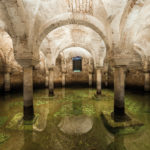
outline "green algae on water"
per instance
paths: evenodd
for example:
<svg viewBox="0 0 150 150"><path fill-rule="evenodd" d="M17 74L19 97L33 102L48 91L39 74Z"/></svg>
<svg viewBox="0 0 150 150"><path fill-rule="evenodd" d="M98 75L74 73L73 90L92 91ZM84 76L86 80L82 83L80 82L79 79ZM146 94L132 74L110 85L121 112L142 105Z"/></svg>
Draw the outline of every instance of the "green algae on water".
<svg viewBox="0 0 150 150"><path fill-rule="evenodd" d="M9 135L2 133L0 133L0 144L4 143L7 139L8 141Z"/></svg>
<svg viewBox="0 0 150 150"><path fill-rule="evenodd" d="M21 113L17 113L19 114L16 114L8 124L8 125L5 127L9 129L20 130L32 130L32 126L38 122L38 120L39 114L35 114L35 116L33 120L29 121L24 121L23 118L23 114Z"/></svg>
<svg viewBox="0 0 150 150"><path fill-rule="evenodd" d="M19 101L15 102L11 102L9 105L10 108L14 107L23 106L23 102L22 101Z"/></svg>
<svg viewBox="0 0 150 150"><path fill-rule="evenodd" d="M56 112L54 115L54 117L62 117L66 116L79 115L84 114L88 116L91 116L95 114L96 112L93 105L88 104L82 105L82 101L78 101L76 102L75 102L71 104L66 104L61 107L60 111Z"/></svg>
<svg viewBox="0 0 150 150"><path fill-rule="evenodd" d="M0 117L0 127L1 127L5 124L8 119L8 117Z"/></svg>
<svg viewBox="0 0 150 150"><path fill-rule="evenodd" d="M37 106L45 104L48 104L48 101L43 100L45 101L42 100L38 100L36 103Z"/></svg>
<svg viewBox="0 0 150 150"><path fill-rule="evenodd" d="M112 133L119 135L129 134L137 132L141 127L143 127L144 124L135 118L128 114L131 119L132 120L120 122L116 122L112 119L111 115L112 111L104 111L102 112L102 116L104 123L104 124L108 130Z"/></svg>

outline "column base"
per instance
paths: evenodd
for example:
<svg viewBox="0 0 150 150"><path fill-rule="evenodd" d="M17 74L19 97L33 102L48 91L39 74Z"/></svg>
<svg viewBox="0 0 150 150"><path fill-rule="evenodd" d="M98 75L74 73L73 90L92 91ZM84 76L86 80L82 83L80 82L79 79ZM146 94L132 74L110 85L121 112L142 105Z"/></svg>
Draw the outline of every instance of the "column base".
<svg viewBox="0 0 150 150"><path fill-rule="evenodd" d="M5 89L5 91L4 89L5 93L9 93L10 91L10 89Z"/></svg>
<svg viewBox="0 0 150 150"><path fill-rule="evenodd" d="M105 83L105 87L107 88L108 87L108 83Z"/></svg>
<svg viewBox="0 0 150 150"><path fill-rule="evenodd" d="M131 120L129 116L128 115L124 113L125 114L121 114L114 112L111 113L111 118L116 122L123 122L130 121Z"/></svg>
<svg viewBox="0 0 150 150"><path fill-rule="evenodd" d="M102 92L101 91L97 91L96 93L97 95L101 95Z"/></svg>
<svg viewBox="0 0 150 150"><path fill-rule="evenodd" d="M150 93L150 89L144 89L145 94L146 93Z"/></svg>
<svg viewBox="0 0 150 150"><path fill-rule="evenodd" d="M89 84L89 88L92 88L92 84Z"/></svg>
<svg viewBox="0 0 150 150"><path fill-rule="evenodd" d="M48 85L45 85L45 88L48 88Z"/></svg>
<svg viewBox="0 0 150 150"><path fill-rule="evenodd" d="M24 114L23 119L26 120L33 120L34 116L34 111L33 104L32 106L26 107L24 105Z"/></svg>
<svg viewBox="0 0 150 150"><path fill-rule="evenodd" d="M49 96L54 96L54 90L49 90Z"/></svg>
<svg viewBox="0 0 150 150"><path fill-rule="evenodd" d="M116 122L112 116L112 110L108 110L106 111L102 111L101 117L102 115L102 119L104 122L104 124L108 131L113 134L118 135L124 135L133 133L137 133L138 130L140 130L140 127L142 130L141 126L142 128L144 124L132 116L130 116L130 114L125 115L128 116L129 116L130 120L128 121Z"/></svg>
<svg viewBox="0 0 150 150"><path fill-rule="evenodd" d="M65 85L62 85L62 88L65 88Z"/></svg>

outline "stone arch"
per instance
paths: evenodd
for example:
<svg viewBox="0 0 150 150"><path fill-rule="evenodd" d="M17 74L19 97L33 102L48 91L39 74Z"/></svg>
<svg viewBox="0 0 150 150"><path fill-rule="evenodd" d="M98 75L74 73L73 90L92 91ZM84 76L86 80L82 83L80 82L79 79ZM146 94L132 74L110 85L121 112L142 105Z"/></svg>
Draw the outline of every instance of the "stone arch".
<svg viewBox="0 0 150 150"><path fill-rule="evenodd" d="M145 58L145 55L143 49L138 45L134 44L134 46L133 50L140 56L142 62Z"/></svg>
<svg viewBox="0 0 150 150"><path fill-rule="evenodd" d="M2 39L7 42L7 48L4 52L4 49L2 52L3 47L1 50L0 48L0 55L2 60L4 64L9 64L11 62L11 58L12 60L14 56L13 53L14 55L13 46L13 40L9 33L8 34L7 30L2 30L4 29L0 30L0 34L1 32L3 37L4 35L3 39L4 37L5 39L6 40ZM7 37L7 41L6 39ZM8 46L9 44L9 48Z"/></svg>
<svg viewBox="0 0 150 150"><path fill-rule="evenodd" d="M122 33L128 18L128 16L134 7L134 6L138 0L130 0L132 1L128 1L125 8L121 18L120 25L120 32L122 36Z"/></svg>
<svg viewBox="0 0 150 150"><path fill-rule="evenodd" d="M83 25L92 29L100 35L100 36L103 40L106 46L107 50L111 49L112 46L111 36L107 36L107 32L103 23L94 17L90 15L84 14L78 14L67 13L60 15L49 21L43 26L40 28L39 33L37 36L36 40L34 44L34 50L38 50L40 46L41 43L48 33L54 30L59 27L71 24Z"/></svg>
<svg viewBox="0 0 150 150"><path fill-rule="evenodd" d="M56 58L60 55L59 54L66 49L73 47L78 47L82 48L86 50L90 53L94 60L95 56L95 54L93 52L95 51L90 49L92 48L86 47L86 45L82 43L77 43L71 42L73 43L69 43L66 47L66 45L62 47L58 48L55 56L55 60L56 62Z"/></svg>

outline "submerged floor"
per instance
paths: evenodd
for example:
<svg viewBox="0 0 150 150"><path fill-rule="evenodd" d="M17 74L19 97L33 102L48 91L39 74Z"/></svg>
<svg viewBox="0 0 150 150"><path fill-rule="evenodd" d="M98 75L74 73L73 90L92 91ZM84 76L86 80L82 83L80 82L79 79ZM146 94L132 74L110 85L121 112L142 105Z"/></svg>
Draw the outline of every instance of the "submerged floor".
<svg viewBox="0 0 150 150"><path fill-rule="evenodd" d="M13 94L2 97L0 97L0 140L5 141L0 144L0 150L114 150L150 150L150 145L149 141L150 137L150 95L134 94L130 92L126 92L126 106L127 110L130 114L144 123L144 128L135 133L120 136L111 134L104 126L103 122L100 115L103 110L108 111L113 110L113 92L110 90L103 90L103 96L99 99L94 96L97 91L90 89L55 89L55 97L48 97L48 90L39 90L34 92L34 99L35 113L39 115L38 123L30 127L31 130L22 129L18 128L8 128L9 125L12 119L17 114L22 112L23 104L23 97L19 94Z"/></svg>

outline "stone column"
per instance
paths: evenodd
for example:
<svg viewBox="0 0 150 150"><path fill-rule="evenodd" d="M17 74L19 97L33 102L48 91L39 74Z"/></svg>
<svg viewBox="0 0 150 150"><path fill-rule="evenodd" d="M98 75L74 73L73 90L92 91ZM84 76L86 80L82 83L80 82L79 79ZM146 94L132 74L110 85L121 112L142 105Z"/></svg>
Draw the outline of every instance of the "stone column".
<svg viewBox="0 0 150 150"><path fill-rule="evenodd" d="M126 116L125 115L125 104L124 100L125 92L125 73L126 67L124 66L115 66L114 79L114 118L120 117L119 118Z"/></svg>
<svg viewBox="0 0 150 150"><path fill-rule="evenodd" d="M105 87L108 87L108 72L105 72Z"/></svg>
<svg viewBox="0 0 150 150"><path fill-rule="evenodd" d="M10 78L11 68L9 66L5 65L4 68L4 90L5 92L9 92L11 87L10 82Z"/></svg>
<svg viewBox="0 0 150 150"><path fill-rule="evenodd" d="M49 95L52 96L54 95L54 68L52 67L50 68L49 69Z"/></svg>
<svg viewBox="0 0 150 150"><path fill-rule="evenodd" d="M150 90L150 76L149 72L144 72L145 79L144 86L144 90L145 92L149 92Z"/></svg>
<svg viewBox="0 0 150 150"><path fill-rule="evenodd" d="M96 73L97 79L96 77L97 83L97 95L101 95L101 79L102 81L101 77L102 79L101 71L101 67L97 67L96 69Z"/></svg>
<svg viewBox="0 0 150 150"><path fill-rule="evenodd" d="M34 118L34 114L33 101L33 67L31 66L27 66L29 67L24 67L23 70L23 89L24 105L24 114L23 119L26 120L32 120Z"/></svg>
<svg viewBox="0 0 150 150"><path fill-rule="evenodd" d="M45 81L45 87L48 88L49 83L48 76L46 74Z"/></svg>
<svg viewBox="0 0 150 150"><path fill-rule="evenodd" d="M62 87L65 87L66 81L66 73L64 72L62 72Z"/></svg>
<svg viewBox="0 0 150 150"><path fill-rule="evenodd" d="M143 62L144 78L145 76L144 86L144 90L145 92L149 92L150 90L150 75L149 71L150 73L149 68L149 63L148 59L145 59Z"/></svg>
<svg viewBox="0 0 150 150"><path fill-rule="evenodd" d="M10 74L11 73L8 72L4 73L4 88L5 92L9 92L10 90Z"/></svg>
<svg viewBox="0 0 150 150"><path fill-rule="evenodd" d="M89 72L89 87L92 87L92 79L93 81L92 77L92 73L90 72Z"/></svg>

